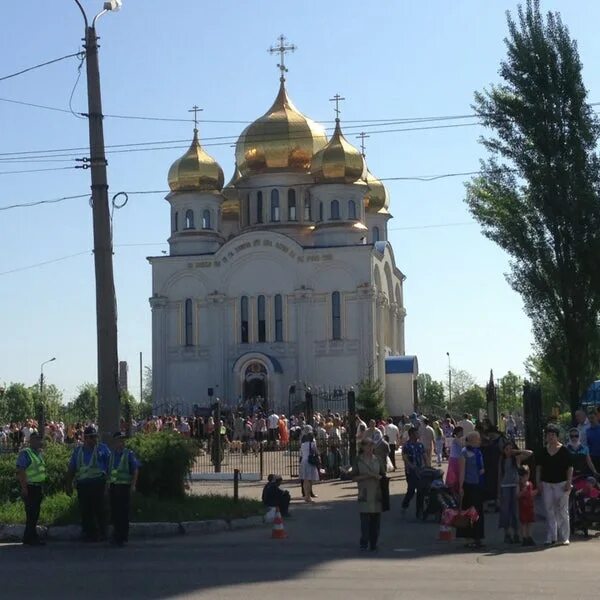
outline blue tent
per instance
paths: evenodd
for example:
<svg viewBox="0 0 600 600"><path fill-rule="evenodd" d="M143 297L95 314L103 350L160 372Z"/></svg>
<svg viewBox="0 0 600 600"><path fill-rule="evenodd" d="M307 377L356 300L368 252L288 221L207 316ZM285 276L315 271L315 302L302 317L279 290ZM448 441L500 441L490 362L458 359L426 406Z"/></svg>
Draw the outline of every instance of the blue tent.
<svg viewBox="0 0 600 600"><path fill-rule="evenodd" d="M586 392L583 396L581 400L582 406L600 406L600 380L595 380L590 386Z"/></svg>

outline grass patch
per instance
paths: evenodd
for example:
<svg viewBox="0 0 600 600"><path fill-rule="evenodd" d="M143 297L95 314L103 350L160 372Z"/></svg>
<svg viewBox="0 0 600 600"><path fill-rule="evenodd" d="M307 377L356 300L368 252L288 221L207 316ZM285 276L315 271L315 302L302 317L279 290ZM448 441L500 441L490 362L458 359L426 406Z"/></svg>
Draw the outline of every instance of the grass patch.
<svg viewBox="0 0 600 600"><path fill-rule="evenodd" d="M191 495L178 499L166 499L138 494L134 494L132 503L131 520L135 522L175 522L214 519L223 519L227 520L263 514L265 510L260 501L241 498L235 503L232 497L220 495ZM56 525L79 524L80 520L76 496L70 497L61 492L43 499L40 515L40 525ZM0 523L9 524L18 524L25 523L25 510L22 502L5 502L0 504Z"/></svg>

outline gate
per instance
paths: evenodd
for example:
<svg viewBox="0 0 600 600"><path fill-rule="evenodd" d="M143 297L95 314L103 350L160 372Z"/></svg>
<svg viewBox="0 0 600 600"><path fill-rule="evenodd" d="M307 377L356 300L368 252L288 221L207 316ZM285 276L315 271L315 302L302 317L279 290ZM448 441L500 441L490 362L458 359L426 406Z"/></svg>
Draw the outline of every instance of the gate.
<svg viewBox="0 0 600 600"><path fill-rule="evenodd" d="M525 431L525 442L527 448L537 452L543 448L544 442L543 430L544 426L542 410L542 402L541 387L526 380L523 386L523 408Z"/></svg>

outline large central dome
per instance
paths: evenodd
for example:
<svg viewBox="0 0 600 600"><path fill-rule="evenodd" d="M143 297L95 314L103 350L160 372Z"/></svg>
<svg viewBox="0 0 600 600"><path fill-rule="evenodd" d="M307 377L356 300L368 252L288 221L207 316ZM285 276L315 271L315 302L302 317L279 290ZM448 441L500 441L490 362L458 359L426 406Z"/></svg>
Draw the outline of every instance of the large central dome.
<svg viewBox="0 0 600 600"><path fill-rule="evenodd" d="M293 104L289 98L282 80L278 94L271 108L261 117L248 126L241 134L236 145L236 164L242 176L271 172L309 172L313 155L328 143L324 128L301 113Z"/></svg>

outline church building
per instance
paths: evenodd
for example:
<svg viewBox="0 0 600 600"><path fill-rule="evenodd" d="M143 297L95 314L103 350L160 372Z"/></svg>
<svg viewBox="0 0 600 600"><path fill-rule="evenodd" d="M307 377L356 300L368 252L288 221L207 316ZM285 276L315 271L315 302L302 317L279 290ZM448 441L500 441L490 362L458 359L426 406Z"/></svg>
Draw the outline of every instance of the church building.
<svg viewBox="0 0 600 600"><path fill-rule="evenodd" d="M280 85L271 108L243 130L236 144L234 175L226 186L222 168L202 147L196 127L189 150L172 165L168 173L170 217L169 255L148 258L152 269L152 296L153 396L157 413L174 404L185 414L195 405L207 405L209 388L228 406L262 397L267 408L287 412L289 386L351 387L368 378L386 381L386 358L405 355L404 330L403 275L397 267L387 233L390 204L387 188L368 170L364 153L350 144L343 134L336 95L335 128L329 139L323 127L300 112L291 101L286 88L284 57L289 47L282 36L275 51L280 53Z"/></svg>

